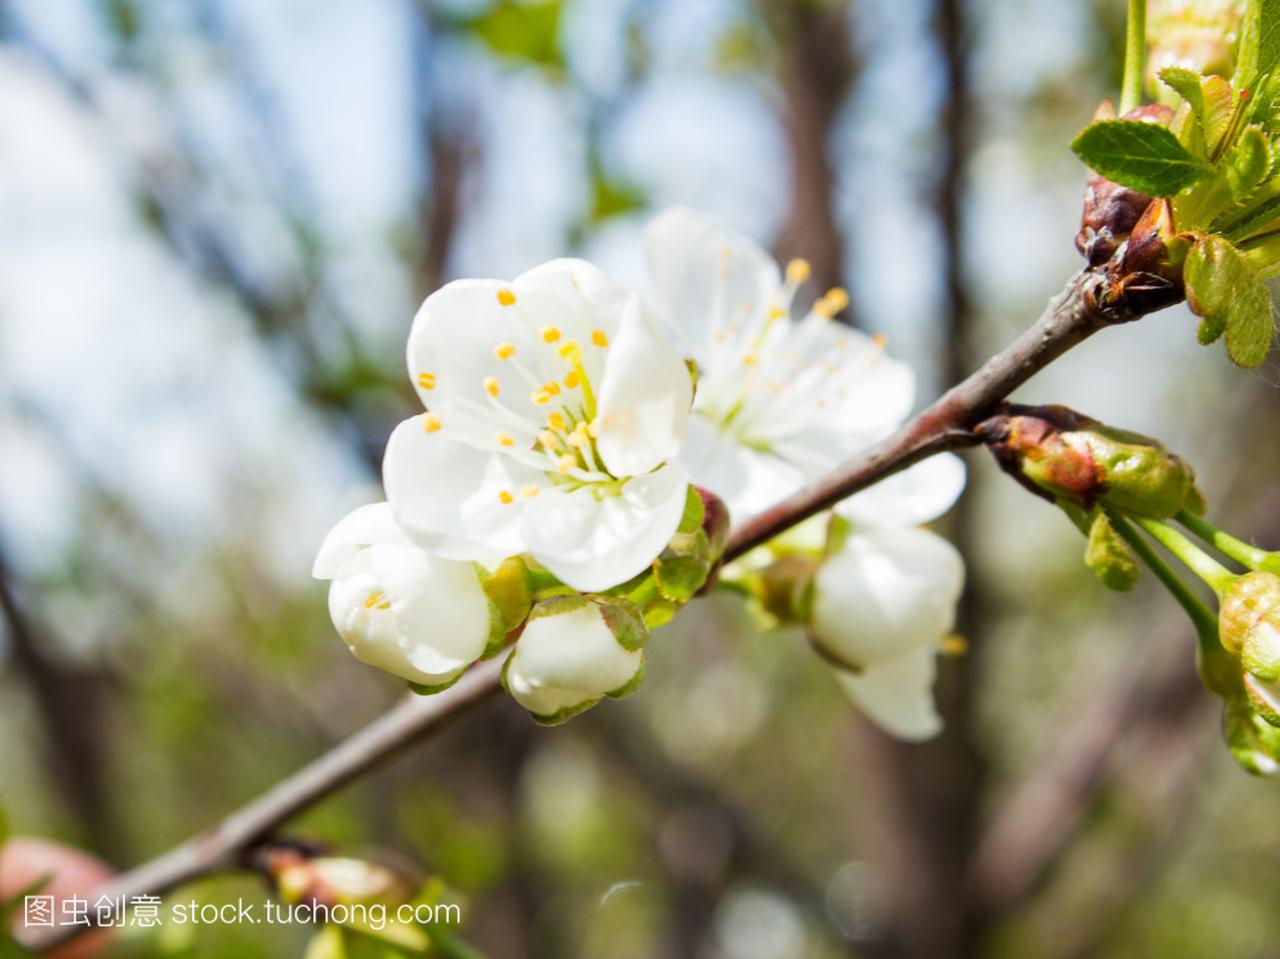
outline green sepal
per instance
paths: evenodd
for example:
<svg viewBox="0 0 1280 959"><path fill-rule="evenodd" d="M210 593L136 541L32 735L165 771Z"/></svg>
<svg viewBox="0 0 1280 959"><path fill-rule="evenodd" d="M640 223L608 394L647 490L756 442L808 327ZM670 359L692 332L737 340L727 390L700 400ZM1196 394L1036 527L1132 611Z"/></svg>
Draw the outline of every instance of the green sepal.
<svg viewBox="0 0 1280 959"><path fill-rule="evenodd" d="M673 602L682 604L692 599L705 584L713 566L710 544L704 531L699 528L691 534L679 534L676 541L660 555L653 565L653 572L655 583L662 597Z"/></svg>
<svg viewBox="0 0 1280 959"><path fill-rule="evenodd" d="M621 699L635 692L643 683L647 669L647 658L642 654L639 665L636 672L628 682L606 694L610 699Z"/></svg>
<svg viewBox="0 0 1280 959"><path fill-rule="evenodd" d="M643 616L645 624L651 631L665 625L673 619L681 607L677 604L660 598L655 598L643 606Z"/></svg>
<svg viewBox="0 0 1280 959"><path fill-rule="evenodd" d="M558 615L574 611L592 603L592 598L576 593L569 595L559 595L540 600L532 608L527 618L528 622L547 616Z"/></svg>
<svg viewBox="0 0 1280 959"><path fill-rule="evenodd" d="M854 529L852 521L838 514L833 512L828 522L827 536L824 548L824 555L829 557L841 551Z"/></svg>
<svg viewBox="0 0 1280 959"><path fill-rule="evenodd" d="M533 606L533 590L529 570L522 558L514 557L503 561L492 573L481 572L481 585L489 601L490 619L490 637L481 658L488 659L497 654L506 644L508 635L524 623Z"/></svg>
<svg viewBox="0 0 1280 959"><path fill-rule="evenodd" d="M1211 343L1225 332L1228 357L1239 366L1251 368L1262 364L1270 345L1273 325L1270 300L1263 282L1240 250L1223 237L1210 234L1199 237L1187 257L1184 267L1187 301L1192 311L1203 318L1198 339L1203 343Z"/></svg>
<svg viewBox="0 0 1280 959"><path fill-rule="evenodd" d="M1158 124L1131 120L1102 120L1087 127L1071 142L1071 148L1093 170L1112 181L1152 197L1169 197L1194 184L1210 171L1210 167L1190 153L1169 129Z"/></svg>
<svg viewBox="0 0 1280 959"><path fill-rule="evenodd" d="M1270 727L1280 727L1280 692L1274 685L1265 682L1250 674L1246 673L1243 680L1243 688L1251 710L1257 718Z"/></svg>
<svg viewBox="0 0 1280 959"><path fill-rule="evenodd" d="M1265 628L1260 626L1249 635L1241 654L1241 665L1253 676L1264 683L1273 684L1280 680L1280 632L1274 628Z"/></svg>
<svg viewBox="0 0 1280 959"><path fill-rule="evenodd" d="M686 500L683 513L676 532L683 534L688 534L700 529L705 517L705 508L702 497L693 485L687 485Z"/></svg>
<svg viewBox="0 0 1280 959"><path fill-rule="evenodd" d="M1084 555L1085 564L1107 588L1121 592L1129 591L1135 586L1140 576L1140 566L1128 545L1117 533L1105 513L1098 509L1088 530L1088 539Z"/></svg>
<svg viewBox="0 0 1280 959"><path fill-rule="evenodd" d="M408 686L415 694L423 696L430 696L445 691L457 683L465 673L465 669L456 676L444 683L432 685L409 682Z"/></svg>
<svg viewBox="0 0 1280 959"><path fill-rule="evenodd" d="M616 640L622 648L628 651L637 651L644 647L649 637L649 631L641 611L636 605L622 598L601 598L598 602L601 615Z"/></svg>

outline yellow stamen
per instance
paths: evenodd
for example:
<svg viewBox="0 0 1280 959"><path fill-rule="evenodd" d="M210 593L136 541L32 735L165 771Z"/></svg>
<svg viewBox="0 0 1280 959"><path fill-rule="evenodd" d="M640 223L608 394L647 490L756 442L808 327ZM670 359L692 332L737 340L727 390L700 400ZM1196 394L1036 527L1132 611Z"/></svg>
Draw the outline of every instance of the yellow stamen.
<svg viewBox="0 0 1280 959"><path fill-rule="evenodd" d="M773 306L769 312L768 317L769 321L785 318L788 312L785 308L778 306Z"/></svg>
<svg viewBox="0 0 1280 959"><path fill-rule="evenodd" d="M878 347L884 349L887 345L887 337L882 333L877 333L872 338L873 343Z"/></svg>
<svg viewBox="0 0 1280 959"><path fill-rule="evenodd" d="M944 638L940 645L940 650L943 655L954 657L962 656L966 654L969 648L967 640L961 636L953 634Z"/></svg>
<svg viewBox="0 0 1280 959"><path fill-rule="evenodd" d="M486 377L484 380L484 388L489 395L496 398L500 393L499 381L494 377Z"/></svg>
<svg viewBox="0 0 1280 959"><path fill-rule="evenodd" d="M507 307L514 305L516 302L516 296L510 289L504 288L497 291L497 299L502 306Z"/></svg>
<svg viewBox="0 0 1280 959"><path fill-rule="evenodd" d="M504 431L500 431L495 434L494 440L501 446L509 448L514 445L514 438L508 433Z"/></svg>
<svg viewBox="0 0 1280 959"><path fill-rule="evenodd" d="M500 360L505 360L509 359L515 355L516 349L514 345L508 342L503 342L494 347L494 355Z"/></svg>
<svg viewBox="0 0 1280 959"><path fill-rule="evenodd" d="M535 484L527 484L521 488L521 495L527 498L532 498L537 496L540 490L539 486Z"/></svg>
<svg viewBox="0 0 1280 959"><path fill-rule="evenodd" d="M417 383L420 387L426 390L433 390L436 385L436 378L435 374L427 372L423 372L418 375Z"/></svg>
<svg viewBox="0 0 1280 959"><path fill-rule="evenodd" d="M586 447L590 445L590 438L585 423L579 423L566 439L570 445L581 448Z"/></svg>
<svg viewBox="0 0 1280 959"><path fill-rule="evenodd" d="M427 412L423 418L423 424L425 432L430 433L438 432L442 427L442 422L441 418L438 414Z"/></svg>
<svg viewBox="0 0 1280 959"><path fill-rule="evenodd" d="M566 474L577 465L577 460L573 455L565 454L558 457L556 468L558 473L562 474Z"/></svg>
<svg viewBox="0 0 1280 959"><path fill-rule="evenodd" d="M539 434L539 441L545 450L550 451L554 451L558 449L560 445L556 435L549 431L544 431Z"/></svg>
<svg viewBox="0 0 1280 959"><path fill-rule="evenodd" d="M788 263L785 271L786 281L794 285L798 285L807 281L811 275L811 267L810 262L802 258L795 258Z"/></svg>
<svg viewBox="0 0 1280 959"><path fill-rule="evenodd" d="M609 341L605 332L599 329L593 329L591 333L591 338L593 345L600 348L604 348L608 346Z"/></svg>
<svg viewBox="0 0 1280 959"><path fill-rule="evenodd" d="M540 405L546 405L552 399L552 395L545 388L541 388L531 393L531 398L534 403Z"/></svg>
<svg viewBox="0 0 1280 959"><path fill-rule="evenodd" d="M558 395L561 391L560 384L555 380L551 380L544 384L543 389L552 396Z"/></svg>
<svg viewBox="0 0 1280 959"><path fill-rule="evenodd" d="M827 303L829 308L833 314L842 311L848 306L850 301L849 295L845 289L839 287L835 287L828 291L823 298Z"/></svg>
<svg viewBox="0 0 1280 959"><path fill-rule="evenodd" d="M510 491L504 489L499 491L498 496L501 503L508 505L514 501L514 497Z"/></svg>
<svg viewBox="0 0 1280 959"><path fill-rule="evenodd" d="M547 343L553 343L557 341L561 338L561 333L559 329L553 325L547 325L541 328L540 333L541 338Z"/></svg>
<svg viewBox="0 0 1280 959"><path fill-rule="evenodd" d="M563 381L565 388L572 389L579 385L579 377L576 371L571 371L565 376Z"/></svg>
<svg viewBox="0 0 1280 959"><path fill-rule="evenodd" d="M586 431L589 436L596 439L599 435L599 418L593 420L588 424L586 426Z"/></svg>
<svg viewBox="0 0 1280 959"><path fill-rule="evenodd" d="M757 367L759 362L758 357L752 354L748 354L744 356L742 361L744 366L751 367Z"/></svg>
<svg viewBox="0 0 1280 959"><path fill-rule="evenodd" d="M368 596L364 602L365 607L372 609L382 600L384 593L382 592L375 591Z"/></svg>
<svg viewBox="0 0 1280 959"><path fill-rule="evenodd" d="M582 357L581 348L577 341L571 339L566 341L558 350L559 355L575 366L581 363Z"/></svg>
<svg viewBox="0 0 1280 959"><path fill-rule="evenodd" d="M564 416L559 412L552 412L548 415L547 422L551 429L559 431L563 431L567 425Z"/></svg>

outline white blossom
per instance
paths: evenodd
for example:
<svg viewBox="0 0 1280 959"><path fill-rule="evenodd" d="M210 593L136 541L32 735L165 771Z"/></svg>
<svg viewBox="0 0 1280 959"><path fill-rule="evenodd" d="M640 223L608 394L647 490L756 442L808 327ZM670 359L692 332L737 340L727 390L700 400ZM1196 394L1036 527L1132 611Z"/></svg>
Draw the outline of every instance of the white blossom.
<svg viewBox="0 0 1280 959"><path fill-rule="evenodd" d="M644 660L643 647L648 634L638 611L632 606L600 597L566 597L536 606L504 669L504 684L513 697L542 722L559 722L593 705L607 695L618 697L635 688L643 674Z"/></svg>
<svg viewBox="0 0 1280 959"><path fill-rule="evenodd" d="M555 260L510 281L466 280L452 282L427 298L416 317L408 344L409 373L428 412L402 423L391 436L384 464L384 483L398 523L415 542L446 557L487 562L527 552L567 584L584 591L608 589L644 571L676 532L685 502L688 470L677 460L692 400L692 380L682 357L660 331L643 302L583 260Z"/></svg>
<svg viewBox="0 0 1280 959"><path fill-rule="evenodd" d="M781 269L758 244L695 212L672 208L653 220L648 231L648 253L657 299L699 363L699 384L683 458L694 482L717 492L737 519L761 511L896 429L913 406L915 383L911 368L887 355L883 341L833 321L849 300L844 290L828 290L796 321L792 317L794 299L810 272L803 260ZM853 530L816 573L811 627L817 646L835 663L841 685L868 715L895 735L916 740L934 734L940 726L931 698L937 647L951 628L964 573L962 559L943 538L916 527L946 512L965 485L963 462L949 454L931 458L843 501L836 509Z"/></svg>
<svg viewBox="0 0 1280 959"><path fill-rule="evenodd" d="M490 606L473 563L444 559L414 545L397 526L387 503L377 503L355 510L333 527L320 548L312 572L316 578L330 580L329 611L336 630L358 660L430 689L449 684L484 653L491 634Z"/></svg>

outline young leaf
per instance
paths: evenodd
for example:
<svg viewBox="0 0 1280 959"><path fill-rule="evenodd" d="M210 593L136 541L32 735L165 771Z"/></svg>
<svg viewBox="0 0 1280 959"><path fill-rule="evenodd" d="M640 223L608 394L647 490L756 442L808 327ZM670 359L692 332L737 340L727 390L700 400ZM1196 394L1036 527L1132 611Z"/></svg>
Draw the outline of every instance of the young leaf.
<svg viewBox="0 0 1280 959"><path fill-rule="evenodd" d="M1207 235L1199 239L1188 254L1184 268L1188 304L1195 313L1203 317L1198 337L1202 343L1212 343L1225 332L1228 357L1241 367L1257 367L1265 358L1272 336L1272 322L1270 301L1265 287L1249 263L1234 245L1221 236Z"/></svg>
<svg viewBox="0 0 1280 959"><path fill-rule="evenodd" d="M1262 75L1272 72L1280 62L1280 0L1249 0L1241 35L1234 82L1238 86L1249 87Z"/></svg>
<svg viewBox="0 0 1280 959"><path fill-rule="evenodd" d="M1190 106L1197 120L1203 123L1204 117L1204 99L1201 83L1201 75L1191 70L1180 67L1168 67L1159 72L1160 80L1180 95Z"/></svg>
<svg viewBox="0 0 1280 959"><path fill-rule="evenodd" d="M1208 167L1187 152L1170 130L1157 124L1137 121L1116 120L1094 123L1081 132L1071 144L1071 148L1096 172L1117 183L1153 197L1168 197L1195 183L1208 171Z"/></svg>

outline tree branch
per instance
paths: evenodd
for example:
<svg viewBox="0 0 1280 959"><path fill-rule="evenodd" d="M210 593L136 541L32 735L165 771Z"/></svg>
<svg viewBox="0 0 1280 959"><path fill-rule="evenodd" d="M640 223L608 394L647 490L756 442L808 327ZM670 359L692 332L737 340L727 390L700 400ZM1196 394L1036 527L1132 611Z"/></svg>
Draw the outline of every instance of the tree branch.
<svg viewBox="0 0 1280 959"><path fill-rule="evenodd" d="M1105 327L1137 318L1119 307L1103 308L1105 278L1089 269L1075 275L1035 323L1004 350L889 437L863 451L834 472L743 524L731 535L724 559L734 559L797 523L828 508L840 500L940 451L976 444L971 428L1026 380L1074 346ZM140 895L161 893L207 873L241 866L246 853L283 823L437 729L498 688L501 664L495 660L474 667L451 689L431 697L410 697L373 723L202 834L117 878L108 888L98 891L118 903ZM26 940L27 947L40 952L73 938L87 927L70 925Z"/></svg>

